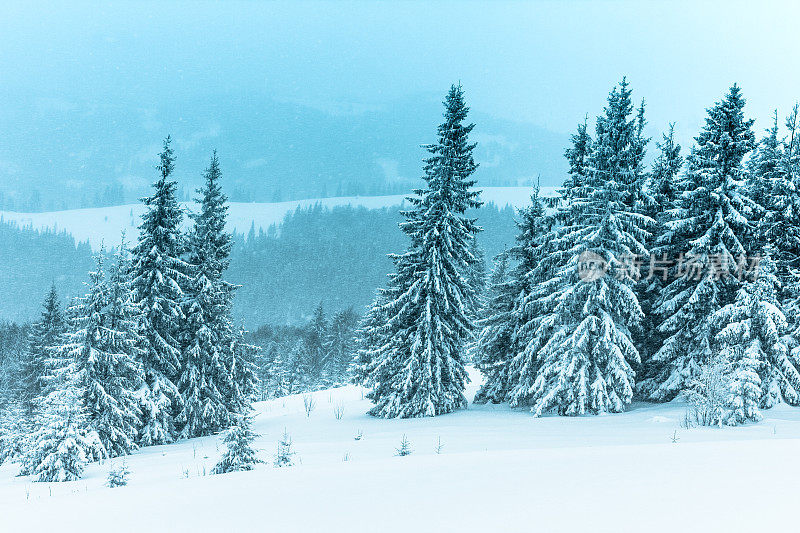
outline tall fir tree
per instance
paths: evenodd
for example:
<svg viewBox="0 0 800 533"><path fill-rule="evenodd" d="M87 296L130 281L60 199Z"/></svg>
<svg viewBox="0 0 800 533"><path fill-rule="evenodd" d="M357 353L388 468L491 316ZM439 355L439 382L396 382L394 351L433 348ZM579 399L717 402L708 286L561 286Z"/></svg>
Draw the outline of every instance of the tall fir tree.
<svg viewBox="0 0 800 533"><path fill-rule="evenodd" d="M322 302L320 302L314 311L313 316L310 322L307 326L304 337L304 346L306 363L312 375L315 380L321 380L326 368L329 364L326 346L329 324ZM323 385L321 382L317 385Z"/></svg>
<svg viewBox="0 0 800 533"><path fill-rule="evenodd" d="M329 324L325 346L327 357L326 366L323 373L323 381L331 386L339 386L347 383L351 380L350 365L355 353L355 335L358 322L358 317L351 307L334 314Z"/></svg>
<svg viewBox="0 0 800 533"><path fill-rule="evenodd" d="M200 212L190 215L194 223L188 238L190 280L187 286L184 308L186 319L183 335L182 373L178 384L183 401L183 407L177 419L182 428L182 437L197 437L215 433L229 425L234 418L228 399L235 391L230 366L234 361L233 347L235 335L230 317L234 287L223 280L223 275L229 264L231 237L225 230L227 214L227 199L220 187L221 172L216 151L204 176L204 185L199 191Z"/></svg>
<svg viewBox="0 0 800 533"><path fill-rule="evenodd" d="M228 351L229 355L226 365L229 375L229 386L226 396L226 403L228 410L231 414L239 417L244 416L252 410L252 404L259 386L258 368L256 361L261 348L247 342L245 337L246 331L240 328L236 333L231 346Z"/></svg>
<svg viewBox="0 0 800 533"><path fill-rule="evenodd" d="M561 192L562 199L568 203L571 199L569 195L576 194L580 191L586 175L587 170L593 149L593 142L590 134L588 130L588 114L584 118L584 122L578 125L577 132L571 136L571 145L564 153L569 165L569 176L566 180Z"/></svg>
<svg viewBox="0 0 800 533"><path fill-rule="evenodd" d="M135 300L141 311L140 324L144 343L142 361L145 376L146 390L142 397L143 427L140 433L140 443L146 446L169 443L177 436L174 419L183 407L177 383L181 372L181 349L180 340L181 324L185 317L182 306L185 289L191 280L187 275L187 265L182 259L186 244L179 228L184 215L176 198L177 183L171 179L174 168L174 157L169 136L165 140L158 167L161 176L154 184L154 195L143 199L148 211L143 215L138 243L133 250L132 287Z"/></svg>
<svg viewBox="0 0 800 533"><path fill-rule="evenodd" d="M387 318L385 308L385 295L383 290L378 290L371 307L369 307L360 321L356 332L355 347L355 354L350 366L351 382L355 384L366 384L373 369L373 364L378 355L388 349L387 343L391 340L388 334Z"/></svg>
<svg viewBox="0 0 800 533"><path fill-rule="evenodd" d="M29 340L29 348L23 359L20 371L20 384L21 394L27 415L32 416L35 406L35 399L43 395L45 388L44 379L47 372L47 362L52 356L52 350L61 344L67 329L67 321L59 299L55 284L52 284L43 304L43 308L40 320L32 328Z"/></svg>
<svg viewBox="0 0 800 533"><path fill-rule="evenodd" d="M793 404L797 404L800 387L800 373L795 359L790 355L786 341L787 322L778 302L780 282L777 277L775 264L771 257L771 248L767 247L765 255L761 258L756 278L743 283L734 300L716 312L712 320L716 344L714 348L730 367L729 398L730 413L726 422L733 425L761 419L760 408L768 408L783 400Z"/></svg>
<svg viewBox="0 0 800 533"><path fill-rule="evenodd" d="M662 140L656 143L659 153L654 163L651 174L650 187L655 200L655 209L650 215L659 222L665 222L667 213L674 208L680 193L678 186L678 176L684 163L684 159L681 154L681 146L675 141L674 123L670 123L668 131L662 134Z"/></svg>
<svg viewBox="0 0 800 533"><path fill-rule="evenodd" d="M36 476L36 481L47 482L60 482L80 479L86 464L107 457L107 453L91 422L86 406L87 391L77 361L69 349L69 345L63 345L52 350L47 362L44 393L37 400L38 407L35 415L34 431L27 440L24 454L21 458L20 474Z"/></svg>
<svg viewBox="0 0 800 533"><path fill-rule="evenodd" d="M758 215L764 215L770 212L771 196L773 185L778 180L786 180L785 168L782 164L782 140L779 136L778 115L776 110L773 115L773 123L759 143L752 157L749 161L748 190L749 197L764 209ZM756 235L761 239L760 246L764 245L766 241L766 236L762 230ZM758 220L760 227L767 228L770 224L760 224L761 220Z"/></svg>
<svg viewBox="0 0 800 533"><path fill-rule="evenodd" d="M480 230L475 221L465 216L465 210L481 206L471 177L477 167L472 155L475 145L467 140L474 124L464 125L468 113L462 87L453 85L445 100L445 122L438 127L438 142L427 147L430 155L425 164L425 187L408 199L413 208L403 213L406 219L400 227L410 238L409 248L404 254L391 256L396 268L388 287L378 299L387 322L377 335L378 341L373 347L367 384L373 388L368 397L376 404L369 414L385 418L435 416L466 407L464 388L468 377L464 367L465 343L471 338L474 326L470 314L475 304L475 293L466 279L476 260L470 251L475 236Z"/></svg>
<svg viewBox="0 0 800 533"><path fill-rule="evenodd" d="M509 252L505 251L495 258L495 266L492 272L489 284L489 295L485 310L488 316L476 322L480 330L477 338L473 360L474 365L486 378L474 398L474 403L481 404L489 402L498 403L505 401L507 393L508 363L513 353L511 338L515 318L513 314L514 304L517 295L515 284L509 280Z"/></svg>
<svg viewBox="0 0 800 533"><path fill-rule="evenodd" d="M668 131L662 134L662 141L656 143L659 153L653 165L647 187L652 201L645 211L655 222L653 234L649 242L650 256L642 262L643 278L637 286L637 292L644 315L641 329L636 342L642 361L643 368L647 369L653 356L662 345L662 336L658 329L659 321L654 309L667 281L664 275L664 268L669 260L668 255L671 244L666 224L673 216L674 211L678 206L680 196L679 175L685 159L681 156L681 146L675 141L674 130L674 123L670 123ZM639 393L648 381L639 381Z"/></svg>
<svg viewBox="0 0 800 533"><path fill-rule="evenodd" d="M542 303L533 296L534 289L542 278L544 270L542 266L547 244L543 239L549 229L549 222L539 196L538 186L531 197L531 205L520 210L517 223L518 230L515 246L502 255L494 273L492 286L493 296L488 310L488 316L480 322L481 330L479 334L476 365L486 377L485 382L474 398L477 403L512 401L518 396L511 392L525 388L523 381L530 379L532 383L536 376L536 349L530 350L527 342L530 331L530 323L541 316L536 305ZM510 260L514 262L513 269L506 264Z"/></svg>
<svg viewBox="0 0 800 533"><path fill-rule="evenodd" d="M777 274L783 285L782 301L794 290L796 276L792 272L800 266L800 192L798 188L798 169L797 106L785 121L789 134L785 139L780 139L776 112L774 123L760 143L753 159L750 187L754 198L763 209L763 216L758 220L757 235L761 246L770 245L774 249Z"/></svg>
<svg viewBox="0 0 800 533"><path fill-rule="evenodd" d="M632 400L634 381L633 365L639 363L639 354L632 340L632 331L642 320L642 312L633 287L639 271L631 258L647 255L645 243L652 220L636 211L641 178L637 167L641 152L636 125L643 117L632 117L631 92L625 79L611 92L603 115L598 118L593 152L582 187L574 191L569 180L565 183L566 195L572 200L557 214L562 222L547 235L547 239L557 244L548 261L555 261L548 279L539 284L546 314L536 321L536 334L530 342L537 346L535 382L520 391L536 415L552 410L564 415L578 415L586 413L620 412ZM552 310L547 310L548 302L553 302Z"/></svg>
<svg viewBox="0 0 800 533"><path fill-rule="evenodd" d="M112 276L111 285L106 281L103 269L103 251L97 257L96 271L90 272L89 291L85 297L76 299L69 311L70 330L62 349L66 357L74 361L78 381L83 392L81 402L85 409L91 426L95 431L109 456L127 455L135 450L141 415L137 393L142 381L142 371L138 361L141 354L140 341L129 311L126 292L125 258L119 256Z"/></svg>
<svg viewBox="0 0 800 533"><path fill-rule="evenodd" d="M743 117L745 101L738 86L734 85L722 100L709 109L704 128L695 139L697 146L689 156L687 173L680 186L683 192L678 208L674 210L658 243L673 263L669 275L669 282L658 299L654 311L659 317L659 331L665 340L649 363L647 380L642 387L643 393L656 400L670 400L699 377L703 368L713 358L710 319L716 311L732 300L738 285L737 265L748 254L749 218L757 207L741 187L745 172L742 160L756 145L751 121Z"/></svg>
<svg viewBox="0 0 800 533"><path fill-rule="evenodd" d="M475 303L472 311L475 321L481 313L485 304L484 299L487 286L487 269L485 255L477 239L473 239L470 248L470 252L474 259L473 266L469 270L466 277L473 290L475 297Z"/></svg>

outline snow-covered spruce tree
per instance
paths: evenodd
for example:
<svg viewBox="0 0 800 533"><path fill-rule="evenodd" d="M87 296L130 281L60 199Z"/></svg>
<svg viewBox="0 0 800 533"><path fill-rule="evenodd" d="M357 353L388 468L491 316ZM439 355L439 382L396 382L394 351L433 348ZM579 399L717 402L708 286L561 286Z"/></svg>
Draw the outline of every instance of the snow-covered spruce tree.
<svg viewBox="0 0 800 533"><path fill-rule="evenodd" d="M27 415L32 416L34 409L34 399L41 397L44 392L44 385L43 380L47 370L46 363L52 356L52 349L60 345L67 328L67 322L59 300L55 284L52 284L44 302L41 318L32 328L29 341L29 348L23 360L20 379L20 388Z"/></svg>
<svg viewBox="0 0 800 533"><path fill-rule="evenodd" d="M91 426L95 431L109 456L125 455L136 449L136 442L141 415L137 391L142 385L142 371L137 359L141 356L140 339L136 332L135 315L131 312L128 294L127 264L122 251L118 255L110 286L106 281L103 269L103 251L97 257L97 265L95 271L89 273L88 293L85 297L76 299L69 311L70 328L65 343L61 348L63 356L74 361L77 382L84 393L81 401Z"/></svg>
<svg viewBox="0 0 800 533"><path fill-rule="evenodd" d="M790 348L798 342L790 332L790 326L780 303L781 284L776 263L772 259L773 247L768 245L758 267L758 277L748 287L755 296L757 306L753 313L755 322L762 337L763 350L766 355L765 364L760 373L764 393L759 404L761 408L769 408L782 401L796 406L800 401L800 360L797 353Z"/></svg>
<svg viewBox="0 0 800 533"><path fill-rule="evenodd" d="M782 141L779 137L778 115L776 110L773 115L773 126L766 130L766 135L762 138L748 163L749 170L748 181L748 196L765 209L758 213L759 217L758 224L760 231L756 232L760 240L760 247L766 243L765 232L766 227L761 224L760 217L770 212L768 208L771 203L770 196L773 184L778 180L783 180L787 178L782 162L782 155L781 151Z"/></svg>
<svg viewBox="0 0 800 533"><path fill-rule="evenodd" d="M328 333L328 321L322 302L315 309L311 322L307 326L304 336L304 347L306 360L306 364L309 369L313 383L311 388L320 388L330 385L322 381L324 370L328 363L328 355L326 347L326 341Z"/></svg>
<svg viewBox="0 0 800 533"><path fill-rule="evenodd" d="M564 201L569 202L570 199L567 194L577 193L581 188L593 149L593 142L591 136L588 131L588 115L586 115L583 123L579 124L576 133L571 136L571 146L565 150L565 157L570 165L569 175L564 184L561 194Z"/></svg>
<svg viewBox="0 0 800 533"><path fill-rule="evenodd" d="M183 405L176 383L180 375L181 346L179 341L180 325L185 318L181 304L189 281L186 264L181 258L186 247L179 229L183 214L176 198L176 183L170 179L174 166L174 160L170 137L166 138L158 167L161 175L154 185L154 194L144 199L147 210L143 216L138 243L133 250L132 287L135 300L141 311L140 322L143 344L142 364L145 375L146 388L142 396L143 426L140 433L140 444L147 446L172 442L176 435L174 418Z"/></svg>
<svg viewBox="0 0 800 533"><path fill-rule="evenodd" d="M513 355L511 339L515 318L512 314L517 294L515 284L509 281L508 262L509 254L506 250L496 258L489 284L489 296L485 311L489 315L484 319L477 320L477 324L480 329L476 344L473 362L485 377L485 381L474 397L474 403L481 404L489 402L498 403L505 401L507 389L508 362Z"/></svg>
<svg viewBox="0 0 800 533"><path fill-rule="evenodd" d="M292 439L286 430L285 430L278 444L278 447L273 459L273 465L276 467L289 467L294 465L294 457L296 453L292 448Z"/></svg>
<svg viewBox="0 0 800 533"><path fill-rule="evenodd" d="M431 154L424 165L426 186L409 199L412 209L403 213L406 219L400 227L411 239L406 253L391 256L396 268L388 286L378 298L386 320L373 351L367 385L373 388L368 397L376 404L369 414L383 418L434 416L466 407L465 383L468 378L464 365L464 349L473 332L470 310L474 308L475 295L466 277L476 261L470 251L472 241L480 228L464 214L467 209L481 206L471 176L476 168L472 155L475 144L469 143L468 136L474 125L464 125L468 110L461 87L453 85L445 100L445 122L438 127L438 143L426 147Z"/></svg>
<svg viewBox="0 0 800 533"><path fill-rule="evenodd" d="M653 234L648 244L650 249L650 261L643 261L642 267L646 274L637 286L637 293L644 315L641 330L636 342L643 362L642 366L645 370L650 367L650 360L661 346L662 336L658 329L659 323L658 316L653 311L668 280L664 278L665 261L669 261L670 243L666 223L673 217L673 210L677 207L680 194L678 175L683 165L684 161L680 153L682 147L674 141L674 124L670 123L668 132L662 134L662 141L656 143L659 153L655 161L646 187L652 200L644 211L655 220ZM639 381L637 392L641 392L642 388L648 381Z"/></svg>
<svg viewBox="0 0 800 533"><path fill-rule="evenodd" d="M546 252L546 243L543 239L547 232L550 220L546 216L536 188L531 198L531 205L519 211L517 224L518 230L515 246L502 255L493 275L492 286L493 296L487 311L488 316L479 323L481 329L478 339L476 365L485 376L485 382L474 398L476 403L509 401L509 388L521 389L526 387L522 382L529 378L531 385L536 377L536 350L527 350L531 323L542 314L538 306L541 302L533 296L533 289L543 277L544 268L540 268ZM516 263L514 268L509 268L507 263L510 259Z"/></svg>
<svg viewBox="0 0 800 533"><path fill-rule="evenodd" d="M666 222L667 213L675 207L680 193L677 182L679 173L685 161L681 154L681 146L675 141L674 132L675 123L670 123L668 131L662 134L662 140L656 143L659 153L653 165L650 179L649 188L655 200L655 209L650 215L659 222Z"/></svg>
<svg viewBox="0 0 800 533"><path fill-rule="evenodd" d="M22 461L20 474L36 476L36 481L49 482L73 481L80 478L87 463L104 458L107 454L97 433L92 426L85 404L86 393L77 364L67 345L54 351L48 362L48 372L46 378L46 394L39 399L35 423L36 429L29 439Z"/></svg>
<svg viewBox="0 0 800 533"><path fill-rule="evenodd" d="M261 463L252 447L252 443L258 435L253 432L251 428L251 418L247 415L237 416L237 422L228 429L222 441L226 446L226 451L211 472L215 474L220 474L238 471L246 471L253 470L256 464Z"/></svg>
<svg viewBox="0 0 800 533"><path fill-rule="evenodd" d="M247 343L245 337L246 331L241 327L236 333L228 353L229 357L225 365L229 373L229 386L226 393L226 403L228 410L232 415L243 416L252 410L252 403L259 386L258 369L256 360L260 351L260 347Z"/></svg>
<svg viewBox="0 0 800 533"><path fill-rule="evenodd" d="M649 362L647 370L648 378L642 387L643 393L656 400L670 400L687 387L699 374L712 355L710 319L718 309L732 301L739 286L737 269L749 251L745 245L750 234L748 217L758 208L740 186L744 177L743 158L756 146L751 121L744 118L743 110L745 101L738 86L734 85L722 100L709 109L704 128L695 139L697 144L688 159L688 170L680 186L683 192L679 205L671 214L664 233L657 244L674 263L669 273L669 282L657 300L654 310L660 321L658 328L665 341Z"/></svg>
<svg viewBox="0 0 800 533"><path fill-rule="evenodd" d="M716 339L719 344L720 354L730 362L732 372L730 390L730 405L731 413L727 421L730 425L750 421L758 421L761 417L759 408L768 408L783 400L796 405L800 388L800 373L797 369L797 363L789 353L785 337L787 323L778 301L780 283L776 274L777 270L769 246L760 261L756 279L744 283L738 292L734 302L725 306L715 314L714 321L717 330Z"/></svg>
<svg viewBox="0 0 800 533"><path fill-rule="evenodd" d="M562 224L554 228L546 238L558 246L549 256L560 260L548 279L539 285L555 304L535 328L539 333L531 342L538 344L536 380L531 387L516 391L517 403L530 403L536 415L552 410L562 415L578 415L586 413L621 412L633 397L634 373L631 365L639 362L639 354L631 339L631 331L642 320L642 311L632 288L638 275L637 267L628 258L646 255L645 240L652 219L633 211L640 184L636 166L639 153L636 124L627 83L623 80L611 93L603 115L598 118L593 152L582 187L578 191L566 190L571 203L561 207L559 214Z"/></svg>
<svg viewBox="0 0 800 533"><path fill-rule="evenodd" d="M650 138L644 136L644 129L646 125L645 112L645 102L643 99L637 109L633 137L629 150L622 149L622 153L629 152L626 156L630 159L624 164L630 168L630 183L628 184L630 199L628 203L632 211L649 215L656 207L656 199L648 187L651 177L645 166L646 151ZM627 83L624 77L620 87L621 94L627 89ZM645 244L650 245L653 234L651 231L648 240Z"/></svg>
<svg viewBox="0 0 800 533"><path fill-rule="evenodd" d="M513 273L518 293L512 314L517 321L512 332L511 341L514 350L508 364L508 374L509 392L506 398L512 406L529 405L540 365L539 351L554 332L555 322L550 318L558 302L557 279L555 275L559 266L569 258L559 248L559 242L551 239L553 230L559 223L556 216L546 215L538 196L534 195L531 206L523 212L519 226L518 244L514 251L519 263ZM577 191L570 190L568 194L574 199L578 198ZM581 187L585 187L585 180Z"/></svg>
<svg viewBox="0 0 800 533"><path fill-rule="evenodd" d="M288 350L280 352L273 363L274 384L276 389L274 393L276 397L314 390L316 383L308 364L308 352L306 348L304 339L298 338Z"/></svg>
<svg viewBox="0 0 800 533"><path fill-rule="evenodd" d="M235 394L236 387L232 381L231 368L235 356L232 352L235 336L230 316L234 287L221 278L228 266L231 246L231 235L225 232L227 213L226 197L220 187L221 172L215 151L204 177L204 186L197 191L201 196L198 200L201 212L190 215L195 223L188 237L189 269L190 282L186 284L184 304L185 323L182 333L182 373L178 384L183 401L183 407L176 420L182 427L181 436L187 438L209 435L229 426L233 418L228 399Z"/></svg>
<svg viewBox="0 0 800 533"><path fill-rule="evenodd" d="M349 371L355 352L355 334L358 323L358 317L351 307L333 315L328 328L325 346L327 356L326 365L323 371L323 382L328 383L332 386L347 384L351 378Z"/></svg>
<svg viewBox="0 0 800 533"><path fill-rule="evenodd" d="M372 305L365 313L359 322L358 330L356 331L355 354L350 366L351 382L355 384L367 384L370 374L374 371L374 365L378 362L377 356L382 353L389 340L387 321L384 309L385 302L383 291L379 290L374 299Z"/></svg>
<svg viewBox="0 0 800 533"><path fill-rule="evenodd" d="M754 199L764 208L763 215L758 221L758 232L759 242L763 245L768 244L774 248L779 280L785 285L784 289L791 292L795 283L795 276L791 274L793 269L800 268L800 193L798 189L800 152L797 125L797 106L786 120L789 135L783 140L779 138L777 114L773 125L759 144L751 166L751 189Z"/></svg>
<svg viewBox="0 0 800 533"><path fill-rule="evenodd" d="M473 312L473 319L477 319L483 308L485 303L484 298L487 286L487 271L485 255L476 238L472 240L470 252L474 259L474 263L467 273L467 279L475 295L475 300Z"/></svg>
<svg viewBox="0 0 800 533"><path fill-rule="evenodd" d="M18 460L23 456L25 450L27 439L31 431L31 422L30 417L26 415L24 406L21 401L15 400L6 404L0 411L0 465L7 461Z"/></svg>
<svg viewBox="0 0 800 533"><path fill-rule="evenodd" d="M795 104L785 123L787 134L782 145L780 166L784 179L775 181L771 194L771 202L767 208L767 213L762 222L766 239L776 250L776 260L779 278L784 285L780 298L789 319L792 332L790 342L794 356L800 360L800 324L797 319L800 315L800 229L800 169L800 104Z"/></svg>

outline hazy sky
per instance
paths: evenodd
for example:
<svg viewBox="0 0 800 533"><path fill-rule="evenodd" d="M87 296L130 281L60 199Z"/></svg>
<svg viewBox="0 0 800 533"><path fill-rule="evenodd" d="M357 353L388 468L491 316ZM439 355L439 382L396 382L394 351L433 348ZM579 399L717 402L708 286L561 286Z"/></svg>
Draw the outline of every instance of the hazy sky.
<svg viewBox="0 0 800 533"><path fill-rule="evenodd" d="M452 81L461 80L473 109L500 118L524 121L561 133L571 131L584 114L597 115L611 86L626 74L637 98L646 98L651 135L673 120L684 143L697 132L706 109L735 81L742 86L760 135L772 110L777 106L782 117L800 94L800 62L796 56L800 6L794 2L640 2L414 3L153 2L67 2L55 4L4 1L0 17L0 105L12 107L23 94L65 106L76 97L138 109L188 100L244 100L259 95L343 114L378 108L385 102L424 92L443 93Z"/></svg>

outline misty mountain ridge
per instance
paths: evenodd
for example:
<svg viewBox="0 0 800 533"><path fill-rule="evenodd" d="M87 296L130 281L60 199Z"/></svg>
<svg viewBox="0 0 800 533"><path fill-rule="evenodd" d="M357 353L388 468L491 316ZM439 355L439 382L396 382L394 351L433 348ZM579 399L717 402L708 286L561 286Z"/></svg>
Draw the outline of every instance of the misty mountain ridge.
<svg viewBox="0 0 800 533"><path fill-rule="evenodd" d="M0 145L0 207L6 210L38 211L130 203L149 193L160 143L165 134L172 134L177 158L176 173L182 201L192 198L213 148L219 151L226 189L232 201L280 201L305 198L361 195L404 194L420 183L424 144L435 140L435 128L441 118L441 96L432 93L374 106L312 106L297 102L277 101L261 94L230 93L211 97L187 97L169 107L151 105L145 97L138 105L99 103L83 98L55 98L20 94L18 105L0 109L0 120L7 125L4 144ZM480 166L477 178L480 186L532 185L540 175L543 185L557 185L567 169L562 153L569 138L529 124L496 119L473 109L469 119L476 123L472 138L479 144L474 154Z"/></svg>

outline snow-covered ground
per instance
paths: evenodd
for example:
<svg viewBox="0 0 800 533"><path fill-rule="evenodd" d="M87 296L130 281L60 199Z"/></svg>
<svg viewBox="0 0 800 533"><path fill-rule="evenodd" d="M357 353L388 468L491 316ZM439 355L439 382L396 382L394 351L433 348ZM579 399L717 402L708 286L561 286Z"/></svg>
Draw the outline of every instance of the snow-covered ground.
<svg viewBox="0 0 800 533"><path fill-rule="evenodd" d="M138 234L138 227L144 207L141 203L118 206L35 213L0 211L0 218L6 221L13 221L22 226L31 226L36 229L46 229L67 230L78 242L88 241L95 250L103 243L109 247L116 246L120 240L121 231L125 230L129 241L134 240ZM273 224L279 224L287 214L299 208L319 204L330 208L344 205L361 206L371 209L400 205L407 196L401 195L389 196L339 197L290 201L274 203L230 203L228 229L246 234L253 224L257 232L260 227L265 230ZM488 187L483 189L481 197L484 202L490 202L502 207L507 205L522 207L530 203L531 187ZM555 196L556 187L543 187L541 196ZM183 204L185 209L192 210L196 208L195 204Z"/></svg>
<svg viewBox="0 0 800 533"><path fill-rule="evenodd" d="M271 459L284 428L292 437L299 465L279 470L266 463L253 472L206 476L222 451L219 437L193 439L172 445L144 449L124 459L131 472L129 486L112 489L103 486L109 468L123 459L90 465L81 481L66 483L34 483L28 478L14 477L14 465L0 466L0 531L123 532L242 531L349 532L576 532L792 531L796 522L796 503L800 464L800 410L784 406L767 411L763 423L737 428L681 428L684 404L636 405L624 415L532 418L529 413L500 406L474 406L464 411L435 418L404 420L380 420L365 415L369 405L359 388L351 386L315 393L316 407L306 418L301 395L258 403L254 427L261 436L255 444L264 460ZM404 434L411 443L414 454L402 458L394 454ZM344 410L341 419L335 418L335 410Z"/></svg>

